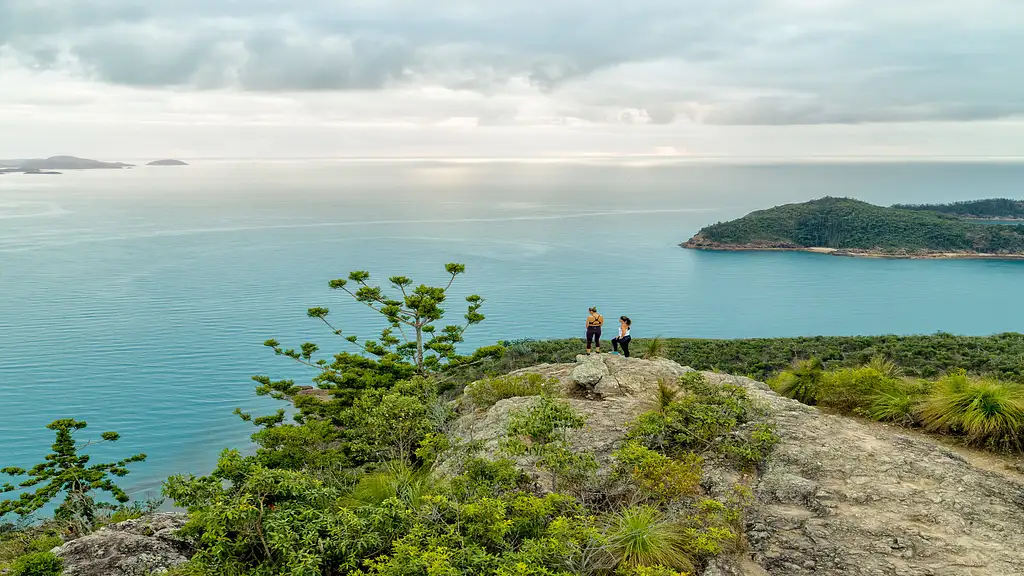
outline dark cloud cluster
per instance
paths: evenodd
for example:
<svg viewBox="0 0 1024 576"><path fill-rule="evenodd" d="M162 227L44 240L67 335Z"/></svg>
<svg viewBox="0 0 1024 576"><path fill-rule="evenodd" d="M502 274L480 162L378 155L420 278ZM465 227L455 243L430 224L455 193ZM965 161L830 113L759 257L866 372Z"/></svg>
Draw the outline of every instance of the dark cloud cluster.
<svg viewBox="0 0 1024 576"><path fill-rule="evenodd" d="M885 4L867 0L643 0L611 4L580 0L443 0L431 3L409 0L26 0L1 0L0 5L0 50L32 70L68 69L103 83L131 86L264 91L376 90L425 85L496 94L513 80L524 79L539 93L551 97L568 116L616 118L622 122L670 123L683 119L705 123L762 125L989 119L1024 115L1024 7L1019 0L912 0ZM499 124L514 113L492 109L480 121Z"/></svg>

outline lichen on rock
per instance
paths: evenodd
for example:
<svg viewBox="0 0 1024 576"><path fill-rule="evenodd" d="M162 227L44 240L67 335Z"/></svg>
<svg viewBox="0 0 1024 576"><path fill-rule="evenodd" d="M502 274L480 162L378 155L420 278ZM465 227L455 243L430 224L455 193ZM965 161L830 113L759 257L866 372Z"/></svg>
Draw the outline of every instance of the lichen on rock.
<svg viewBox="0 0 1024 576"><path fill-rule="evenodd" d="M68 542L51 551L64 561L63 576L139 576L165 573L169 570L188 561L192 549L188 542L176 536L177 531L187 522L187 515L178 513L157 513L107 526L89 535Z"/></svg>

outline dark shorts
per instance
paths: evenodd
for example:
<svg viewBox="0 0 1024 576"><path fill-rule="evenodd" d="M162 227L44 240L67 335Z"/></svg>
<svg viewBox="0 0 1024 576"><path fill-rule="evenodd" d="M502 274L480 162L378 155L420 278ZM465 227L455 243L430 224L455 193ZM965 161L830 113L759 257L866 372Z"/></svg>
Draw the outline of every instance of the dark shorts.
<svg viewBox="0 0 1024 576"><path fill-rule="evenodd" d="M596 347L600 347L601 330L601 326L588 326L586 334L587 345L589 348L592 343L596 343Z"/></svg>

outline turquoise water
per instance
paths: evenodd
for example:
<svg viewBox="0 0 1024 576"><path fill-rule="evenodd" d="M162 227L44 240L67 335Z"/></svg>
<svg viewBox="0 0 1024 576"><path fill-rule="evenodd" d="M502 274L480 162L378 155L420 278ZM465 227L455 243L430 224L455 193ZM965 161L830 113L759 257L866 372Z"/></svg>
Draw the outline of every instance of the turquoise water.
<svg viewBox="0 0 1024 576"><path fill-rule="evenodd" d="M1024 327L1024 262L868 260L795 253L701 253L676 247L703 225L776 204L828 195L851 196L878 203L931 202L1018 195L1024 164L730 165L665 164L353 163L320 161L260 163L198 162L186 168L143 168L121 172L81 172L48 177L0 176L0 464L28 465L44 454L52 439L44 424L62 416L88 420L91 431L116 430L124 435L115 452L146 451L150 461L136 466L125 482L137 496L155 493L162 479L174 472L206 472L224 446L245 447L252 428L230 413L235 407L269 413L275 403L253 396L251 374L307 380L311 374L270 354L261 344L269 336L294 345L309 339L328 345L331 336L303 314L308 306L329 305L347 328L365 335L377 327L371 315L327 289L327 280L364 268L380 276L407 274L421 281L441 280L444 262L463 261L469 269L456 290L483 294L488 320L468 335L473 346L505 338L578 336L588 306L596 303L609 318L625 313L634 320L634 335L721 337L950 332L982 335Z"/></svg>

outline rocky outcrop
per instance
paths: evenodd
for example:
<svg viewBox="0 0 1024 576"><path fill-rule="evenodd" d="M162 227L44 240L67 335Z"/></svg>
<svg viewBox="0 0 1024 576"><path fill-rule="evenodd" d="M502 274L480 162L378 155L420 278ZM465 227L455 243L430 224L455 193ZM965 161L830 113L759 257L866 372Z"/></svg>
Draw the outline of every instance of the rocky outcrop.
<svg viewBox="0 0 1024 576"><path fill-rule="evenodd" d="M705 373L710 382L726 382L742 386L775 424L780 441L757 478L749 479L756 499L747 513L746 551L713 562L704 574L743 576L997 576L1024 575L1024 479L1018 473L984 469L934 440L890 427L827 414L777 395L764 384L742 377ZM647 361L605 355L578 357L576 364L543 365L524 370L557 379L567 401L588 418L587 426L568 435L576 448L592 451L603 461L621 442L628 423L655 405L659 381L674 381L689 369L666 360ZM534 398L512 398L500 401L487 410L464 415L456 424L455 433L467 440L479 440L485 453L496 453L511 411L532 404ZM712 494L737 480L727 472L708 465L705 486Z"/></svg>
<svg viewBox="0 0 1024 576"><path fill-rule="evenodd" d="M933 440L904 433L897 429L828 414L776 395L762 385L742 378L724 377L745 386L768 405L781 439L755 489L756 503L750 513L747 536L756 559L771 575L936 576L1024 575L1024 482L1017 474L985 470Z"/></svg>
<svg viewBox="0 0 1024 576"><path fill-rule="evenodd" d="M512 374L534 373L558 381L561 394L574 409L587 417L587 425L583 429L569 431L568 438L576 448L592 452L601 460L605 460L621 443L628 424L655 406L660 381L674 387L682 374L693 370L663 359L653 361L633 359L610 355L579 355L576 364L545 364L518 371ZM536 400L531 397L516 397L501 400L484 412L475 412L465 415L456 423L455 432L461 439L479 444L484 455L494 456L498 453L500 440L504 437L509 413L529 406Z"/></svg>
<svg viewBox="0 0 1024 576"><path fill-rule="evenodd" d="M190 544L174 535L187 521L185 514L171 513L157 513L135 520L127 521L105 527L89 535L66 543L52 551L64 560L63 576L139 576L165 573L170 569L186 562L190 555Z"/></svg>

